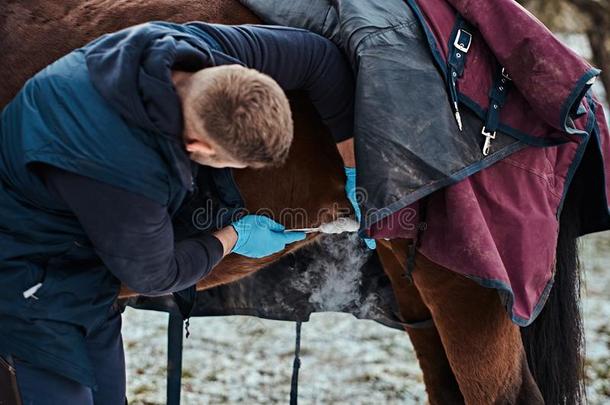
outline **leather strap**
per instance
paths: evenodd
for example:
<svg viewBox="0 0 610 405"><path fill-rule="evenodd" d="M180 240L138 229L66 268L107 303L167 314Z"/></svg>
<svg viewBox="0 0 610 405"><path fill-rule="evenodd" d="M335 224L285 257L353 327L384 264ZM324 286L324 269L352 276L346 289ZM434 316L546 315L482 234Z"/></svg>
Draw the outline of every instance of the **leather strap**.
<svg viewBox="0 0 610 405"><path fill-rule="evenodd" d="M451 39L449 50L447 66L447 81L449 89L449 93L457 124L460 131L463 129L461 117L459 110L459 102L457 90L457 83L463 74L465 66L467 53L469 52L473 39L471 32L472 30L464 19L459 14L457 19Z"/></svg>
<svg viewBox="0 0 610 405"><path fill-rule="evenodd" d="M485 156L489 155L491 148L491 140L495 139L497 130L500 122L500 112L506 101L511 82L510 76L506 72L504 68L499 68L494 79L493 85L489 93L489 105L486 117L485 123L482 129L481 134L486 138L482 150L483 155Z"/></svg>

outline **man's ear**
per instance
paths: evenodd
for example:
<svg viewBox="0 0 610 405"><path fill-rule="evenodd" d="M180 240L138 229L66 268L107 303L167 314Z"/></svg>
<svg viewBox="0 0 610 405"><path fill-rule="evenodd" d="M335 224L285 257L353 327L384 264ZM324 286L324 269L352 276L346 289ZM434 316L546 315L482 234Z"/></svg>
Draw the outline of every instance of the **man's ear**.
<svg viewBox="0 0 610 405"><path fill-rule="evenodd" d="M186 149L189 153L193 153L193 152L209 156L215 155L216 151L212 145L204 140L198 139L187 139L185 145Z"/></svg>

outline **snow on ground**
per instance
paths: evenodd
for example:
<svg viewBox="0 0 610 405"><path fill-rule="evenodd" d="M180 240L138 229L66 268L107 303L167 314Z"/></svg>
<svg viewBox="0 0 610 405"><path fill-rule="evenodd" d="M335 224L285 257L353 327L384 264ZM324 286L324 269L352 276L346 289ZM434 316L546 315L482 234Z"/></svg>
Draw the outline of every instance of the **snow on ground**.
<svg viewBox="0 0 610 405"><path fill-rule="evenodd" d="M313 314L310 322L303 324L302 363L300 374L299 400L303 404L423 404L426 400L422 377L411 344L405 334L370 321L358 320L347 314ZM185 341L182 398L182 404L288 404L294 341L294 323L264 320L250 317L235 316L214 318L196 318L191 320L191 337ZM594 405L610 403L610 269L610 233L582 237L583 261L586 272L586 292L583 300L587 343L587 372L589 404ZM123 331L128 369L128 396L131 404L165 404L165 391L167 314L129 309L125 311Z"/></svg>
<svg viewBox="0 0 610 405"><path fill-rule="evenodd" d="M313 314L311 321L303 325L299 397L302 404L424 403L425 395L421 374L407 335L370 321L357 320L349 314ZM293 323L236 316L220 318L196 318L191 321L191 335L185 345L182 401L186 404L238 404L288 404L295 332ZM165 399L166 315L128 309L125 315L124 335L127 353L129 398L131 404L163 404Z"/></svg>

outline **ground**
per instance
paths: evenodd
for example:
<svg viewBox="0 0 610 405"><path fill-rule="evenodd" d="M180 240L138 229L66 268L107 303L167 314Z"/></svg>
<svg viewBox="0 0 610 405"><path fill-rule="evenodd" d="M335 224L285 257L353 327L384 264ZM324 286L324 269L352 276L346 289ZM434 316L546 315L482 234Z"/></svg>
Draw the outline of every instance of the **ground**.
<svg viewBox="0 0 610 405"><path fill-rule="evenodd" d="M301 404L425 404L426 398L422 378L412 347L405 333L391 329L371 321L358 320L347 314L314 314L310 322L303 324L302 365L300 376L299 399ZM196 318L191 321L191 337L185 341L182 404L288 404L294 340L294 323L271 321L248 317L235 316L218 318ZM586 272L586 289L583 300L587 345L587 388L589 404L600 405L610 403L610 261L610 232L582 238L583 261ZM155 312L127 309L123 326L128 370L128 396L131 404L165 404L167 315Z"/></svg>

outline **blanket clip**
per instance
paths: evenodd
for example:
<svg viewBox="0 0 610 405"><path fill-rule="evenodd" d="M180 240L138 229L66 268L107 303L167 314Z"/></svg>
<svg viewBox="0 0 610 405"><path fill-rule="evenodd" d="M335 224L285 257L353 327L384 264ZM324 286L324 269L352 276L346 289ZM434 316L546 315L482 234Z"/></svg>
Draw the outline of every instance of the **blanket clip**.
<svg viewBox="0 0 610 405"><path fill-rule="evenodd" d="M33 286L29 288L22 293L24 298L27 299L32 298L37 299L39 298L34 295L42 286L42 283L38 283Z"/></svg>
<svg viewBox="0 0 610 405"><path fill-rule="evenodd" d="M484 125L480 133L486 138L485 140L482 152L484 156L488 156L490 152L491 146L491 140L496 138L496 131L486 131L486 127Z"/></svg>

